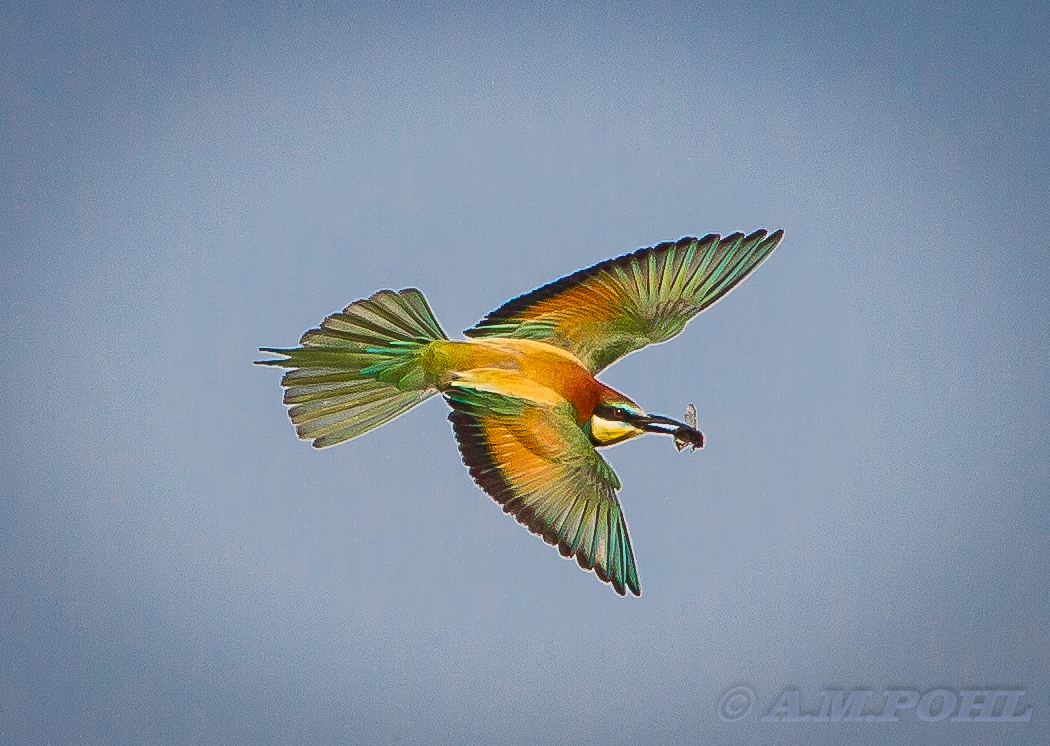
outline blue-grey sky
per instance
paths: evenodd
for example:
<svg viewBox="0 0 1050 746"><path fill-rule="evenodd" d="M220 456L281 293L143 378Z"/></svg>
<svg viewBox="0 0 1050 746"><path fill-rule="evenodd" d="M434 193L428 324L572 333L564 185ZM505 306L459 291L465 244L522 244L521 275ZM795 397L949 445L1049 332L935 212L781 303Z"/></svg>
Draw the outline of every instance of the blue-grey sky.
<svg viewBox="0 0 1050 746"><path fill-rule="evenodd" d="M0 11L0 379L0 742L16 744L675 743L1038 744L1050 741L1050 313L1046 215L1050 213L1050 11L1045 2L668 4L477 4L199 3L5 3ZM274 371L251 366L260 346L289 346L326 315L381 288L421 287L450 336L512 297L600 260L668 239L765 227L787 230L781 248L739 288L670 343L629 356L602 377L650 410L676 416L695 401L708 448L678 455L667 438L648 437L610 450L644 588L641 599L622 599L509 519L470 481L438 399L357 440L319 453L293 436ZM817 713L823 690L873 690L872 713L887 690L1026 690L1030 723L923 722L911 708L895 723L761 722L784 691L799 691L802 712ZM719 699L737 685L755 691L755 712L736 724L718 719Z"/></svg>

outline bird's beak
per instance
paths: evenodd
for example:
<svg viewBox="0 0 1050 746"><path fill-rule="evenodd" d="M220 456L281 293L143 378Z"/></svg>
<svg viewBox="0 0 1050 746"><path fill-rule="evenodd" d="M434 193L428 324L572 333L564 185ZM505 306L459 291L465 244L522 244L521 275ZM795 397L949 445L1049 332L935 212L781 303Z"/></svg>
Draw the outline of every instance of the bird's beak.
<svg viewBox="0 0 1050 746"><path fill-rule="evenodd" d="M689 444L693 449L704 448L704 437L702 432L689 425L661 415L651 414L637 418L632 424L648 432L666 434L670 434L674 436L676 447L680 450Z"/></svg>

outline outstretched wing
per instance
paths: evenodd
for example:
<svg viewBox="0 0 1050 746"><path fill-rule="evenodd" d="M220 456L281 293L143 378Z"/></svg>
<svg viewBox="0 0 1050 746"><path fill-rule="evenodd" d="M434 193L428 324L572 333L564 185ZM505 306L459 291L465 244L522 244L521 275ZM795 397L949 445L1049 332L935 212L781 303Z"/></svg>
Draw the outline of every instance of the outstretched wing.
<svg viewBox="0 0 1050 746"><path fill-rule="evenodd" d="M471 337L513 337L543 341L570 351L595 374L622 356L648 345L663 342L679 334L690 319L725 296L772 252L783 236L782 229L768 235L763 229L746 236L739 232L723 238L716 234L659 244L582 270L512 300L492 312L465 334Z"/></svg>
<svg viewBox="0 0 1050 746"><path fill-rule="evenodd" d="M547 407L491 393L452 387L445 395L453 410L449 415L464 461L478 485L529 530L558 547L563 557L574 557L581 568L594 571L600 580L611 584L617 593L640 595L640 585L625 521L616 493L621 484L612 469L596 451L576 423L570 405Z"/></svg>

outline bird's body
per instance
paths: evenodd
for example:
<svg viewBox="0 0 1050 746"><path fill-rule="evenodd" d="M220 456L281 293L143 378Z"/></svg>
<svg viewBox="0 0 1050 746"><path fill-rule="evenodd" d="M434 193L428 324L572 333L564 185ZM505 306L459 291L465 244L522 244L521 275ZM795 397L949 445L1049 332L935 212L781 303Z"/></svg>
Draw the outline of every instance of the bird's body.
<svg viewBox="0 0 1050 746"><path fill-rule="evenodd" d="M602 386L572 354L546 343L531 340L494 338L476 340L431 342L421 356L421 362L439 392L453 386L464 386L532 401L555 404L559 398L570 402L576 410L581 425L590 417L601 393Z"/></svg>
<svg viewBox="0 0 1050 746"><path fill-rule="evenodd" d="M572 407L576 424L586 433L599 402L612 403L628 399L597 380L571 353L546 343L522 339L493 338L476 340L431 342L421 356L421 362L439 392L457 388L467 388L553 407L564 401ZM618 428L616 437L609 433L614 427L598 425L600 432L592 437L595 445L610 445L628 438ZM632 428L631 435L643 432Z"/></svg>
<svg viewBox="0 0 1050 746"><path fill-rule="evenodd" d="M646 412L627 397L600 382L595 375L616 359L648 344L663 342L679 333L689 319L724 296L774 250L783 233L681 239L603 262L506 303L469 331L467 340L453 341L446 337L418 290L382 291L327 318L320 328L305 332L297 349L262 348L286 358L262 362L292 369L281 380L298 434L320 448L353 438L394 418L438 392L452 408L450 417L464 460L476 482L520 522L623 594L641 592L625 521L616 495L620 480L594 448L615 444L647 432L673 434L677 447L703 447L703 437L693 422L683 423Z"/></svg>

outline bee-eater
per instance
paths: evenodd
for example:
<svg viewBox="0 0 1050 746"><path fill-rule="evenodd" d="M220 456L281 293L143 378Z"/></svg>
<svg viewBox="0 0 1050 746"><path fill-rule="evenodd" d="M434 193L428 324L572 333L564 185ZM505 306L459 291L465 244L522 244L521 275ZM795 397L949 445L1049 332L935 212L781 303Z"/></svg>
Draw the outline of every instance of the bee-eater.
<svg viewBox="0 0 1050 746"><path fill-rule="evenodd" d="M704 447L691 405L685 423L648 413L632 400L597 380L594 376L619 358L648 345L665 342L680 333L690 319L725 296L775 249L784 231L754 233L679 239L607 260L507 302L466 332L467 340L452 341L444 334L422 293L415 289L383 290L353 303L303 334L296 349L261 348L283 358L259 363L292 369L283 375L284 401L299 436L320 449L348 440L384 424L439 392L451 408L450 419L464 462L476 483L521 524L623 594L640 595L640 585L625 520L617 496L621 481L595 448L616 444L647 432L673 434L676 446Z"/></svg>

